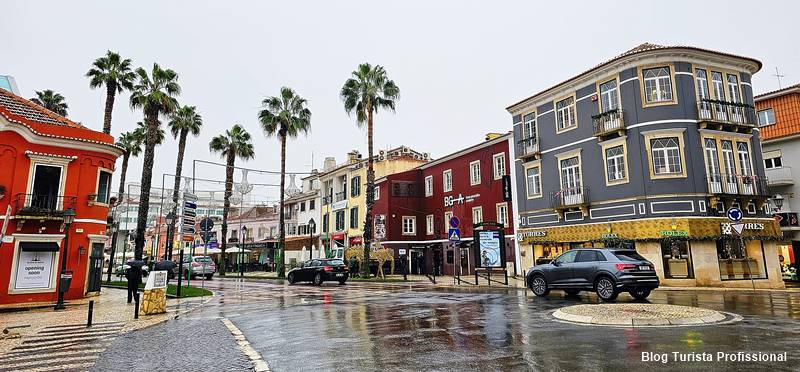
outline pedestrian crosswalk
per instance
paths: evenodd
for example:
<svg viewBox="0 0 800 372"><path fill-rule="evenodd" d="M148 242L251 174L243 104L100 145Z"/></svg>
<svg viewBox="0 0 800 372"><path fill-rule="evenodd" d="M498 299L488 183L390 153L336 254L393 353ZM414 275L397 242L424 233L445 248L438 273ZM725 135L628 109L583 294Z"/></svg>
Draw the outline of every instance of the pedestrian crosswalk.
<svg viewBox="0 0 800 372"><path fill-rule="evenodd" d="M109 322L105 323L95 323L92 327L88 328L83 324L49 326L28 337L19 345L13 348L7 353L0 356L0 371L83 371L91 368L101 353L121 331L124 324L120 322Z"/></svg>

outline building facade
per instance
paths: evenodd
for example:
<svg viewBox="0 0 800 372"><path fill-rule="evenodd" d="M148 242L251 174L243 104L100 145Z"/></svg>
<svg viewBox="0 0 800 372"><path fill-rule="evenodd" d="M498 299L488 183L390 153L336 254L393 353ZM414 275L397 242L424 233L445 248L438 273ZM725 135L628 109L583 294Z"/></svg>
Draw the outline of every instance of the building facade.
<svg viewBox="0 0 800 372"><path fill-rule="evenodd" d="M800 210L800 200L798 196L800 181L800 173L792 170L793 161L800 159L800 84L755 96L755 100L762 142L763 158L770 187L775 195L772 204L772 210L779 222L783 237L778 243L778 254L784 280L797 281L800 262L800 223L797 218Z"/></svg>
<svg viewBox="0 0 800 372"><path fill-rule="evenodd" d="M380 238L382 246L394 249L396 259L406 259L409 272L414 274L455 275L469 275L474 273L476 256L473 244L475 232L472 225L483 222L496 222L502 224L505 240L502 248L505 267L510 275L516 275L518 266L513 234L511 194L504 197L503 188L504 176L510 175L510 159L509 146L513 136L509 133L504 135L491 134L481 143L419 166L414 169L389 175L378 179L375 208L376 224L376 238ZM448 234L450 230L449 222L452 217L460 219L458 242L451 242ZM507 176L507 190L511 192L511 181Z"/></svg>
<svg viewBox="0 0 800 372"><path fill-rule="evenodd" d="M655 45L646 43L506 108L512 116L516 149L515 170L518 196L515 222L521 243L521 267L527 269L569 249L594 246L629 246L653 262L664 285L782 288L775 240L781 236L767 205L770 194L764 169L750 77L762 67L755 59L693 47ZM733 207L743 210L743 225L731 225L725 211ZM743 226L741 238L735 233Z"/></svg>
<svg viewBox="0 0 800 372"><path fill-rule="evenodd" d="M123 151L114 145L113 137L87 128L47 110L4 89L0 89L0 170L0 215L4 229L0 246L0 305L20 303L47 303L56 301L59 272L63 269L72 274L71 285L65 295L65 299L76 299L99 291L104 249L107 240L106 229L111 198L111 181L116 161ZM67 231L63 216L74 211L76 217ZM62 268L62 258L66 254L66 267Z"/></svg>

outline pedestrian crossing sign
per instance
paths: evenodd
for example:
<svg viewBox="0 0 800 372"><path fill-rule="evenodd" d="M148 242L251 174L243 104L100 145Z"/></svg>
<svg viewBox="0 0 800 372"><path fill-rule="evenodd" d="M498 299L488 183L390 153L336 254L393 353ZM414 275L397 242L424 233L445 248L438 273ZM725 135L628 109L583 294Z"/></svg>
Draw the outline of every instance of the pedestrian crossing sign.
<svg viewBox="0 0 800 372"><path fill-rule="evenodd" d="M460 229L458 228L450 228L448 234L450 242L451 241L460 241Z"/></svg>

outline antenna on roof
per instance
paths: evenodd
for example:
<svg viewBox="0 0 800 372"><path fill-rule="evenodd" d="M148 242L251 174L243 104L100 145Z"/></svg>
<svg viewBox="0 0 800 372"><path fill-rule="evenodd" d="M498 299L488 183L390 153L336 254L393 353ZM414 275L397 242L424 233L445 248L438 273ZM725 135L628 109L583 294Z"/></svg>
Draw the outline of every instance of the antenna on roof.
<svg viewBox="0 0 800 372"><path fill-rule="evenodd" d="M771 75L774 76L778 79L777 80L779 88L777 89L782 89L781 82L780 78L785 77L785 75L780 74L777 65L775 68L775 74Z"/></svg>

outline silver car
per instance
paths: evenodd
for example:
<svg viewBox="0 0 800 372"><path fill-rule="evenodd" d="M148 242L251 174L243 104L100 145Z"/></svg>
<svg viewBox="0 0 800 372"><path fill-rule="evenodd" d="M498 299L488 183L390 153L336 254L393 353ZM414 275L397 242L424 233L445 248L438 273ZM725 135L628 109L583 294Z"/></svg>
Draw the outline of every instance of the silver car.
<svg viewBox="0 0 800 372"><path fill-rule="evenodd" d="M186 279L191 278L193 279L198 276L204 276L208 280L212 279L213 275L216 271L216 265L210 256L184 256L183 265L183 274ZM180 268L180 264L173 270L176 276Z"/></svg>

